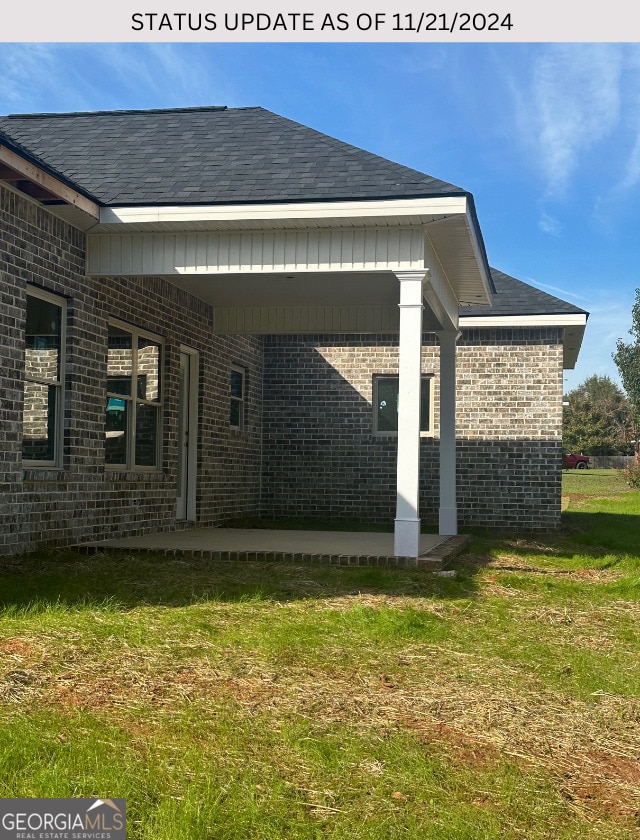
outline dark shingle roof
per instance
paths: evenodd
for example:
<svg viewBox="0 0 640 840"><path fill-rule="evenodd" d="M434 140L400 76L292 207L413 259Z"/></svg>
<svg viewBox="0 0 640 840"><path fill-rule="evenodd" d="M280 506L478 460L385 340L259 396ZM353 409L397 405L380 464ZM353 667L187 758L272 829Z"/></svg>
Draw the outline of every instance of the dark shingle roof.
<svg viewBox="0 0 640 840"><path fill-rule="evenodd" d="M461 306L459 311L461 317L486 317L508 315L585 314L589 314L584 310L508 275L496 269L490 268L495 290L493 297L493 306Z"/></svg>
<svg viewBox="0 0 640 840"><path fill-rule="evenodd" d="M17 115L0 117L0 139L61 179L104 205L193 204L282 202L469 195L459 187L385 159L260 108L205 107L184 109ZM492 306L460 306L460 316L481 316L589 313L493 268L489 270L495 287Z"/></svg>
<svg viewBox="0 0 640 840"><path fill-rule="evenodd" d="M370 153L260 108L210 108L0 116L0 132L104 205L252 203L391 198L465 194L461 188Z"/></svg>

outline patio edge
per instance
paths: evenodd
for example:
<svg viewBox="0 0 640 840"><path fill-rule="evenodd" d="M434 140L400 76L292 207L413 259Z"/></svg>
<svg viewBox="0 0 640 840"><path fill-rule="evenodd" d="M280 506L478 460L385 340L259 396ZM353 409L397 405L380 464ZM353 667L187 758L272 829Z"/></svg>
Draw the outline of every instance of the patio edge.
<svg viewBox="0 0 640 840"><path fill-rule="evenodd" d="M226 562L266 562L320 565L332 565L341 567L366 566L374 567L413 568L428 571L440 571L450 562L462 553L471 540L469 535L449 536L426 555L418 557L410 557L378 555L323 554L276 551L228 551L201 549L180 549L176 548L156 549L137 547L124 548L100 543L74 545L72 549L81 553L92 554L100 552L151 553L172 556L189 556L211 561Z"/></svg>

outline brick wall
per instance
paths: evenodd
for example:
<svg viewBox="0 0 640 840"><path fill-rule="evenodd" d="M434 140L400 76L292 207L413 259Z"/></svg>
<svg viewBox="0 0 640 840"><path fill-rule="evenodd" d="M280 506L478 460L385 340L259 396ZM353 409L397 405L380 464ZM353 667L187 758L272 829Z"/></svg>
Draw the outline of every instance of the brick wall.
<svg viewBox="0 0 640 840"><path fill-rule="evenodd" d="M29 550L43 543L60 544L181 527L175 520L180 345L200 351L197 520L202 523L220 523L239 514L289 515L385 521L394 519L396 440L372 435L372 374L397 373L397 344L387 336L359 336L347 342L343 336L212 337L212 308L161 278L87 278L84 274L84 235L20 194L0 186L0 418L2 422L2 461L0 465L0 554ZM562 369L561 330L481 330L465 333L458 350L458 466L460 519L462 524L536 528L556 526L559 521ZM162 459L157 469L132 471L105 468L104 455L107 370L107 323L112 317L162 337ZM26 290L28 282L67 299L63 461L61 469L32 467L22 463ZM433 524L438 518L438 345L434 337L426 335L423 350L423 372L433 376L435 436L422 439L421 516ZM244 368L246 376L245 425L241 431L229 425L229 372L232 364Z"/></svg>
<svg viewBox="0 0 640 840"><path fill-rule="evenodd" d="M457 419L458 447L458 500L462 523L480 526L535 529L557 528L560 522L561 495L562 397L563 384L562 361L562 330L558 328L464 330L459 349Z"/></svg>
<svg viewBox="0 0 640 840"><path fill-rule="evenodd" d="M263 513L273 516L296 515L389 522L395 515L396 440L372 434L372 391L374 374L397 373L397 341L385 336L361 336L346 342L343 336L271 336L265 338L263 489ZM559 524L562 378L562 349L561 330L466 330L458 347L458 501L460 524L510 528L554 528ZM421 445L421 517L435 526L438 512L439 352L436 337L426 334L422 354L422 374L433 374L435 437L423 437Z"/></svg>
<svg viewBox="0 0 640 840"><path fill-rule="evenodd" d="M84 235L28 199L0 186L0 409L3 455L0 471L0 553L24 552L44 543L61 544L175 528L179 357L181 343L200 352L198 518L203 523L217 523L239 513L257 513L259 501L262 357L262 341L251 337L212 337L212 308L160 278L95 279L84 276ZM163 401L162 458L157 470L122 471L105 468L104 454L107 365L107 319L115 317L163 338ZM67 298L67 340L65 362L64 452L62 469L31 467L22 464L24 345L27 282ZM245 366L248 384L245 428L240 432L229 429L229 365Z"/></svg>

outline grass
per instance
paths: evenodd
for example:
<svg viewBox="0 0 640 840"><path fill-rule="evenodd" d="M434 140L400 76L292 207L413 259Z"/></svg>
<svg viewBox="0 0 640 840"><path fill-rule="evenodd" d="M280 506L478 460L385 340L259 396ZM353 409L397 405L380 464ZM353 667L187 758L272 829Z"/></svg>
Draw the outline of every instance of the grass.
<svg viewBox="0 0 640 840"><path fill-rule="evenodd" d="M451 579L405 570L289 566L249 563L214 567L199 559L110 553L87 558L63 550L4 560L0 580L0 796L123 796L127 798L128 836L137 840L267 840L319 838L462 840L569 838L632 840L640 828L639 544L640 492L627 489L614 474L564 473L567 509L560 534L478 536Z"/></svg>
<svg viewBox="0 0 640 840"><path fill-rule="evenodd" d="M563 482L563 495L567 500L578 503L585 498L618 496L628 492L629 488L625 483L622 477L622 471L616 470L597 470L593 469L585 470L563 470L562 478Z"/></svg>

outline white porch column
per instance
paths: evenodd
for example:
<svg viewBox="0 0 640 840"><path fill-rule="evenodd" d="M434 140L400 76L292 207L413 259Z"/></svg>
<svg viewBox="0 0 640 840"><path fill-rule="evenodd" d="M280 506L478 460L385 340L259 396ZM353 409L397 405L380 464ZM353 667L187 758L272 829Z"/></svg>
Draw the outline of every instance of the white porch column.
<svg viewBox="0 0 640 840"><path fill-rule="evenodd" d="M440 485L439 535L457 535L456 466L456 342L460 335L456 329L438 332L440 347L440 444L439 449Z"/></svg>
<svg viewBox="0 0 640 840"><path fill-rule="evenodd" d="M429 272L423 271L395 272L400 284L399 383L398 408L397 493L396 515L394 530L394 553L398 556L418 557L419 553L420 521L418 514L419 485L420 418L421 364L423 297L423 281Z"/></svg>

